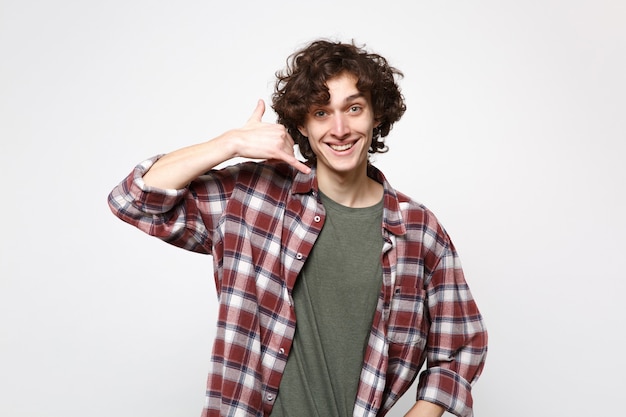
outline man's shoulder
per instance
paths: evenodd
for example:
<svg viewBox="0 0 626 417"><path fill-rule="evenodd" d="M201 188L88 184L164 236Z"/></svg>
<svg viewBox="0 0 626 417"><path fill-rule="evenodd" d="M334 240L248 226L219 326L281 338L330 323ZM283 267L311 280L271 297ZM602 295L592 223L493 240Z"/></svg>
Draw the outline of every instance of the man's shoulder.
<svg viewBox="0 0 626 417"><path fill-rule="evenodd" d="M410 229L415 227L420 228L426 227L430 229L440 230L442 227L436 215L423 203L402 192L395 190L401 214L406 227Z"/></svg>
<svg viewBox="0 0 626 417"><path fill-rule="evenodd" d="M236 177L239 184L258 184L258 181L268 181L275 185L291 184L294 180L297 171L288 164L280 161L245 161L223 168L225 172Z"/></svg>
<svg viewBox="0 0 626 417"><path fill-rule="evenodd" d="M421 202L402 192L394 189L397 199L398 203L402 212L416 212L431 213L429 209Z"/></svg>

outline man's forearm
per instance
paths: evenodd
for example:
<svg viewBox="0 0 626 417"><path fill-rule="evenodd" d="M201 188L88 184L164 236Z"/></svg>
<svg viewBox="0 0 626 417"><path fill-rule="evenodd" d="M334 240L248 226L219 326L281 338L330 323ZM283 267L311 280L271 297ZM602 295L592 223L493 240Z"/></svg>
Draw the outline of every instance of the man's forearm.
<svg viewBox="0 0 626 417"><path fill-rule="evenodd" d="M436 404L421 400L418 400L415 404L405 415L405 417L441 417L445 411L444 408Z"/></svg>

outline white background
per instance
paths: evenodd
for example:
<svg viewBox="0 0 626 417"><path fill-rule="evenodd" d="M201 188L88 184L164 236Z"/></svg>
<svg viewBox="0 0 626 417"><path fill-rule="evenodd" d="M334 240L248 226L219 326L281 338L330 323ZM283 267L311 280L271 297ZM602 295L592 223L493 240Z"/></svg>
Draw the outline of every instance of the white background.
<svg viewBox="0 0 626 417"><path fill-rule="evenodd" d="M467 278L490 331L490 352L484 374L474 389L476 417L622 416L626 368L624 278L626 115L626 3L620 0L426 1L157 1L0 0L0 176L2 185L0 259L0 417L60 416L175 417L200 415L216 311L210 258L173 248L115 219L106 205L107 194L137 163L147 157L210 138L246 122L258 98L270 99L275 71L283 67L286 56L317 36L356 41L383 55L406 74L401 83L409 108L388 139L391 151L375 160L393 185L431 208L451 233L464 263ZM401 417L412 402L410 391L390 415Z"/></svg>

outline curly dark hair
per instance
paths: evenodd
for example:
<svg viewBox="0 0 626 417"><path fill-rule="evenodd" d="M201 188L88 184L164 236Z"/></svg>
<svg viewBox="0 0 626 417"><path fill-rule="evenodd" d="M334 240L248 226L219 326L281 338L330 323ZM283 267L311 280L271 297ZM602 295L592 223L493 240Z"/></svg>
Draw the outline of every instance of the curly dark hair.
<svg viewBox="0 0 626 417"><path fill-rule="evenodd" d="M358 81L356 87L362 93L370 93L375 119L381 123L374 131L369 153L386 152L388 148L382 139L388 135L394 123L400 119L406 110L405 100L395 79L403 77L403 73L389 64L385 58L355 45L353 40L351 44L324 40L317 40L289 56L285 70L276 72L275 92L272 96L272 107L278 116L278 123L283 124L299 147L301 154L308 160L314 160L315 156L306 137L301 134L297 127L304 125L310 107L315 104L327 104L331 98L326 81L345 72L355 75Z"/></svg>

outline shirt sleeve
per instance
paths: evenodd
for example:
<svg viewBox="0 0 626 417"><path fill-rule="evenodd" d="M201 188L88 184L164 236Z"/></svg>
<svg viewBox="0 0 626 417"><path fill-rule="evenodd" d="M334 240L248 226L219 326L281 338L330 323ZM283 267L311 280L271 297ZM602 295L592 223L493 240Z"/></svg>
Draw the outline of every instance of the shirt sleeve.
<svg viewBox="0 0 626 417"><path fill-rule="evenodd" d="M229 194L225 185L217 179L218 174L213 176L208 174L197 179L183 189L163 189L147 186L142 177L161 156L155 156L137 165L129 175L112 190L108 197L108 203L112 213L125 222L134 226L146 233L181 248L199 253L210 254L212 245L212 232L225 206Z"/></svg>
<svg viewBox="0 0 626 417"><path fill-rule="evenodd" d="M433 265L425 281L428 299L427 306L431 322L426 349L427 368L420 376L417 398L441 405L449 412L462 417L473 417L471 388L482 372L487 352L487 332L484 322L466 282L457 253L448 235L440 228L437 238L438 254L433 260Z"/></svg>

